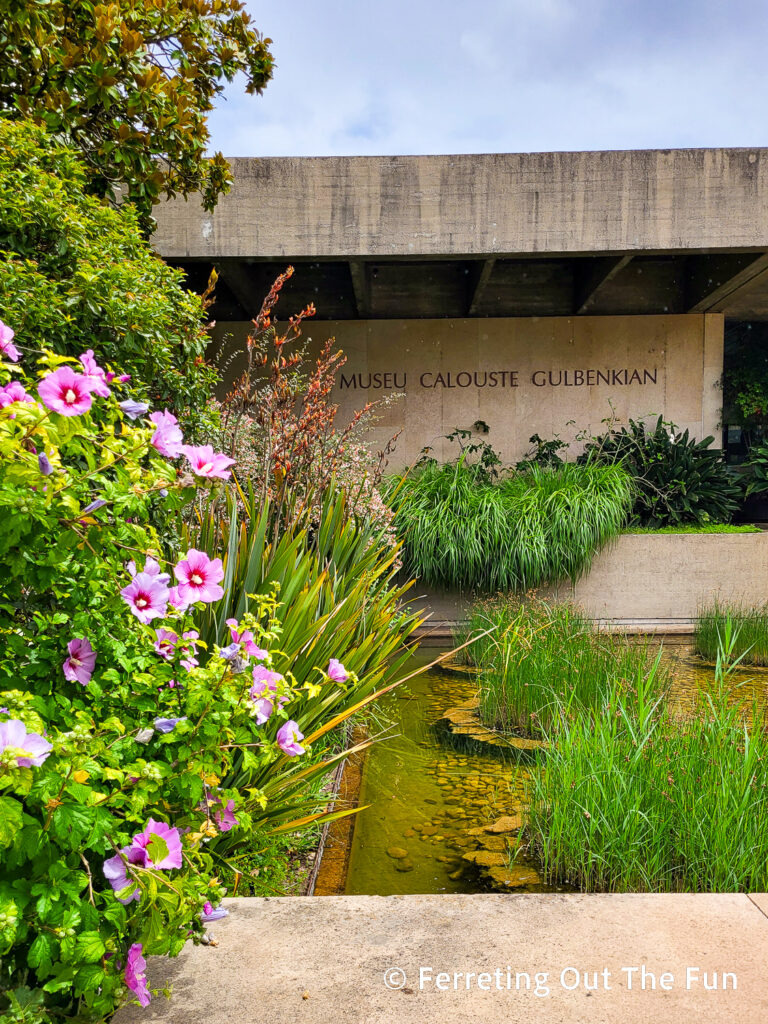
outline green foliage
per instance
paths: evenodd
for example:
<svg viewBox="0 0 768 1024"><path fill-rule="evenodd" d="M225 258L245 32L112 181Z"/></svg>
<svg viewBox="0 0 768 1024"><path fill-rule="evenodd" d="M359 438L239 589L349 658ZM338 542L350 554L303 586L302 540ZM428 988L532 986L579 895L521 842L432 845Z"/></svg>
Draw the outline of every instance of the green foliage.
<svg viewBox="0 0 768 1024"><path fill-rule="evenodd" d="M751 446L743 465L743 475L740 480L745 485L745 498L755 494L768 494L768 440L763 439Z"/></svg>
<svg viewBox="0 0 768 1024"><path fill-rule="evenodd" d="M768 753L768 737L756 712L734 705L728 692L727 673L718 667L719 685L691 720L678 720L659 703L653 678L640 682L634 690L614 686L594 711L561 720L553 744L531 780L528 839L549 882L567 882L585 891L632 892L761 892L768 886L768 787L764 767Z"/></svg>
<svg viewBox="0 0 768 1024"><path fill-rule="evenodd" d="M764 323L731 323L726 326L725 367L723 375L724 423L762 429L768 426L768 342Z"/></svg>
<svg viewBox="0 0 768 1024"><path fill-rule="evenodd" d="M48 347L61 354L75 357L90 347L98 360L117 365L132 376L133 391L159 405L174 409L193 431L210 420L208 405L215 375L202 361L207 342L202 299L182 288L182 275L162 262L141 237L134 213L128 208L113 211L85 192L85 169L73 151L26 122L14 123L0 118L0 189L3 198L0 219L0 319L14 327L17 345L24 351Z"/></svg>
<svg viewBox="0 0 768 1024"><path fill-rule="evenodd" d="M724 636L733 636L733 641L729 648L728 657L746 664L768 666L768 604L757 607L747 607L734 603L728 604L716 601L699 611L696 622L694 644L696 654L713 663L722 649Z"/></svg>
<svg viewBox="0 0 768 1024"><path fill-rule="evenodd" d="M631 523L654 527L691 522L728 521L738 506L739 489L731 482L720 450L709 447L713 440L711 436L700 441L690 438L688 429L679 435L674 425L659 418L651 430L642 422L630 420L629 425L614 429L589 441L578 461L583 464L622 464L635 483L636 495Z"/></svg>
<svg viewBox="0 0 768 1024"><path fill-rule="evenodd" d="M124 0L107 4L90 0L0 1L0 109L6 116L32 118L54 136L65 139L81 153L88 168L88 191L109 196L116 186L125 186L128 200L137 207L145 224L155 201L162 195L201 193L205 207L212 208L218 195L229 187L228 166L219 153L205 157L209 139L206 120L215 98L237 74L244 74L247 93L260 93L272 76L274 62L268 44L254 29L240 0L153 0L138 4Z"/></svg>
<svg viewBox="0 0 768 1024"><path fill-rule="evenodd" d="M550 468L537 465L492 484L478 474L477 469L461 460L456 465L430 466L389 482L389 499L395 509L395 528L404 545L404 565L407 572L420 576L427 585L449 588L459 587L487 592L535 587L545 582L576 577L587 569L595 550L620 532L632 503L632 486L621 466L578 466L571 464Z"/></svg>
<svg viewBox="0 0 768 1024"><path fill-rule="evenodd" d="M475 606L465 631L467 639L493 630L470 647L472 661L480 668L480 715L486 724L496 729L528 735L551 731L559 717L577 714L601 704L607 691L616 685L629 686L653 673L657 686L666 686L670 682L665 671L656 665L646 646L629 642L624 638L598 631L593 623L567 604L550 605L537 599L522 601L506 598L498 598Z"/></svg>
<svg viewBox="0 0 768 1024"><path fill-rule="evenodd" d="M540 434L536 433L529 438L529 443L533 446L523 459L516 464L516 468L520 471L524 470L532 465L553 466L560 466L564 461L560 454L569 448L569 444L563 441L557 435L551 440L542 439Z"/></svg>
<svg viewBox="0 0 768 1024"><path fill-rule="evenodd" d="M126 421L119 406L120 386L79 415L62 415L33 401L38 381L19 366L0 363L0 385L13 373L31 398L0 407L0 633L0 729L15 721L51 745L40 764L18 764L24 753L0 734L0 1015L24 1012L30 1024L57 1018L104 1021L127 996L123 973L129 948L138 943L146 954L178 954L190 936L197 942L202 935L201 909L225 894L220 881L223 854L215 848L222 834L247 843L271 813L267 802L282 773L293 796L301 789L300 756L289 756L279 744L278 729L312 692L332 704L337 686L307 654L300 668L307 685L291 676L289 659L277 652L282 637L274 598L267 587L241 618L240 629L251 628L256 642L281 660L272 715L259 725L249 691L251 676L210 649L203 665L188 661L197 638L190 615L163 603L162 615L147 625L134 616L120 592L130 582L129 559L144 567L146 556L167 562L153 525L162 510L190 502L190 477L158 455L151 443L154 427ZM127 871L141 898L122 903L104 876L103 864L145 831L151 819L169 827L184 850L180 865L133 864ZM92 677L81 682L67 677L68 642L85 637L97 654ZM165 655L155 645L157 624L174 632L178 641ZM257 779L262 792L238 792L233 778ZM152 838L146 848L158 863L170 844ZM67 360L46 352L40 361L43 375ZM235 827L225 832L224 808L236 813ZM303 824L282 816L279 821L289 832ZM333 653L343 658L342 635L334 637ZM320 761L310 751L308 776ZM261 663L275 664L269 652Z"/></svg>

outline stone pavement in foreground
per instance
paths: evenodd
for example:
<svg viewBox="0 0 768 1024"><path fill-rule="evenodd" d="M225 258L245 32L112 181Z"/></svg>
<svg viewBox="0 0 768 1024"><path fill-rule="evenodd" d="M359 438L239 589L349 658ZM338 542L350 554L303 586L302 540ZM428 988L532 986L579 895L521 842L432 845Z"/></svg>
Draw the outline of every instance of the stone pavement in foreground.
<svg viewBox="0 0 768 1024"><path fill-rule="evenodd" d="M530 1024L768 1024L768 896L689 894L661 895L495 895L489 894L374 897L240 898L225 900L231 916L210 927L219 945L190 947L176 960L155 959L150 962L150 984L173 986L172 1000L157 995L146 1010L135 1007L118 1013L114 1024L438 1024ZM531 989L515 989L517 973L531 977Z"/></svg>

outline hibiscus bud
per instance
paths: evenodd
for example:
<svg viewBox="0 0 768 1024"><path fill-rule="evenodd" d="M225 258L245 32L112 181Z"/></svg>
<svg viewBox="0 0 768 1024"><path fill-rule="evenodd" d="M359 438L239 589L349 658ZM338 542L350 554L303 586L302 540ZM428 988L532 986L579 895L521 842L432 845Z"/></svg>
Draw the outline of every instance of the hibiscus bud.
<svg viewBox="0 0 768 1024"><path fill-rule="evenodd" d="M154 734L154 728L144 728L138 732L135 738L137 743L143 744L147 744L151 739Z"/></svg>
<svg viewBox="0 0 768 1024"><path fill-rule="evenodd" d="M47 455L43 452L38 455L39 469L42 475L47 476L53 474L53 467Z"/></svg>

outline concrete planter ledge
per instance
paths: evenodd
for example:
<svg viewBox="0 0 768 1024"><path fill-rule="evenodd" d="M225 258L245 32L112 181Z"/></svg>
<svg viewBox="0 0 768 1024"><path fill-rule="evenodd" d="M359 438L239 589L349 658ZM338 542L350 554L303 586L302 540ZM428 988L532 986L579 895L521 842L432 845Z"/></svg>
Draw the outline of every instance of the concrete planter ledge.
<svg viewBox="0 0 768 1024"><path fill-rule="evenodd" d="M708 1024L763 1024L768 1018L768 896L689 894L661 895L445 895L385 897L239 898L224 901L231 915L212 927L218 946L189 947L177 960L150 960L150 984L173 986L171 1002L156 996L146 1011L134 1006L119 1013L113 1024L296 1024L454 1024L536 1022L552 1024L686 1024L697 1019ZM535 995L536 974L547 974ZM530 975L531 989L526 991L523 973ZM420 985L420 968L430 969Z"/></svg>
<svg viewBox="0 0 768 1024"><path fill-rule="evenodd" d="M539 590L538 595L548 600L574 602L589 617L607 628L633 633L691 633L699 608L715 600L746 605L762 605L768 598L768 531L758 533L732 534L623 534L596 554L589 571L577 581ZM411 604L431 614L422 631L440 638L448 635L453 625L466 619L473 597L467 593L429 591L417 585Z"/></svg>

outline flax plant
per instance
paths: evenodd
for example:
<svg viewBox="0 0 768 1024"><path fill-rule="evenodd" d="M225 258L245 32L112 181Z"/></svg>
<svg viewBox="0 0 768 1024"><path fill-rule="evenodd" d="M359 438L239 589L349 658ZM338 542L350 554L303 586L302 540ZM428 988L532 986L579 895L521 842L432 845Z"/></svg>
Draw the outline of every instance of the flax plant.
<svg viewBox="0 0 768 1024"><path fill-rule="evenodd" d="M695 652L708 661L714 662L722 645L723 637L730 632L735 634L732 656L747 664L759 666L768 666L768 603L762 606L750 607L734 603L726 604L716 601L702 609L697 617L694 640Z"/></svg>

